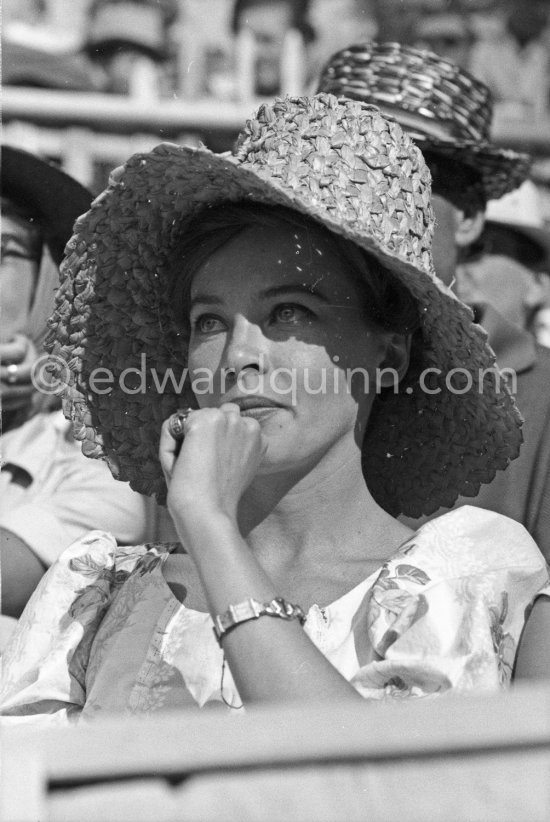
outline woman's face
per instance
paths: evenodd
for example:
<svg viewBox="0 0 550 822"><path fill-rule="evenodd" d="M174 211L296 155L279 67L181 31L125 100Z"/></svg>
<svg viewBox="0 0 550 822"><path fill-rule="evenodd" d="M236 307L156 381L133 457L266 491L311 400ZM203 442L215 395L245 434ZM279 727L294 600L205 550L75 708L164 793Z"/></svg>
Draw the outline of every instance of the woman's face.
<svg viewBox="0 0 550 822"><path fill-rule="evenodd" d="M269 447L260 472L312 465L332 448L359 449L375 390L375 372L384 357L388 336L367 322L362 309L364 294L321 231L309 231L281 223L276 228L250 227L213 254L197 273L191 287L189 369L199 407L217 407L226 401L239 403L242 413L258 419Z"/></svg>

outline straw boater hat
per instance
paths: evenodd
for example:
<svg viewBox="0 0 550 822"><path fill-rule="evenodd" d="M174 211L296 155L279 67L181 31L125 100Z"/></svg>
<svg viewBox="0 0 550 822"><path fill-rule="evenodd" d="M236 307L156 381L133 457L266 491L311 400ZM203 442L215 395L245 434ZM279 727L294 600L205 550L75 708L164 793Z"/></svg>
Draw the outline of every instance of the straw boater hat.
<svg viewBox="0 0 550 822"><path fill-rule="evenodd" d="M431 52L396 43L362 43L344 49L332 56L322 72L318 91L359 100L378 106L383 114L396 119L423 151L430 151L469 166L481 175L484 200L495 199L516 188L527 176L531 159L526 155L494 146L489 140L492 117L492 101L489 89L481 82L455 64Z"/></svg>
<svg viewBox="0 0 550 822"><path fill-rule="evenodd" d="M157 454L161 423L180 406L195 403L189 388L178 396L172 383L161 393L148 377L148 391L124 392L117 381L125 368L142 369L141 355L155 367L160 382L167 369L186 365L186 338L171 308L171 277L166 250L190 220L209 204L243 201L288 206L370 252L406 286L417 300L422 337L414 362L395 395L392 390L375 398L364 447L364 472L370 492L391 514L419 515L453 503L459 493L472 495L517 456L521 440L520 419L507 389L499 385L496 371L486 376L480 394L478 369L491 369L495 362L484 331L472 323L472 314L435 276L430 252L432 232L429 173L419 151L396 123L385 121L374 107L325 95L308 98L289 98L264 106L248 121L233 155L217 155L207 150L163 144L149 153L136 155L113 173L109 187L78 222L62 270L63 280L52 322L51 351L56 359L55 374L66 383L64 411L73 421L86 455L106 458L115 476L164 502L166 489ZM114 378L112 393L91 391L90 376L97 367L110 369ZM418 377L430 367L424 388ZM449 380L450 369L461 369ZM471 375L473 388L466 390Z"/></svg>

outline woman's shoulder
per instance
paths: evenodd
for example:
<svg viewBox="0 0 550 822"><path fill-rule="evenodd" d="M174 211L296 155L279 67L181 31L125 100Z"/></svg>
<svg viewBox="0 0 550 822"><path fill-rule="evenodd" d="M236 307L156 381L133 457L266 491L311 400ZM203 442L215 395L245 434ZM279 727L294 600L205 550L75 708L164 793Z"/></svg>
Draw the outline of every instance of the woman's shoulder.
<svg viewBox="0 0 550 822"><path fill-rule="evenodd" d="M53 566L52 570L57 567L87 577L99 575L111 570L121 573L129 573L148 555L161 556L169 554L177 548L178 543L164 543L152 542L135 545L120 545L111 533L100 530L93 530L83 535L63 551Z"/></svg>
<svg viewBox="0 0 550 822"><path fill-rule="evenodd" d="M133 546L118 546L112 534L102 531L92 531L79 538L63 552L43 577L30 599L2 654L2 675L0 685L0 713L15 715L29 713L78 712L85 701L84 679L88 656L97 628L111 604L131 575L143 576L162 562L178 544L148 544Z"/></svg>
<svg viewBox="0 0 550 822"><path fill-rule="evenodd" d="M124 583L131 574L142 566L146 570L148 565L163 561L163 555L167 555L177 547L175 543L152 543L130 546L119 546L113 535L102 530L94 530L83 535L62 552L43 577L29 601L22 617L32 618L32 614L49 610L51 615L69 612L72 616L84 609L90 615L95 610L105 607L111 597Z"/></svg>
<svg viewBox="0 0 550 822"><path fill-rule="evenodd" d="M402 548L392 562L402 562L405 556L413 564L417 564L433 579L482 575L495 571L515 568L535 573L545 568L545 560L534 541L523 525L501 514L472 506L461 506L422 525Z"/></svg>

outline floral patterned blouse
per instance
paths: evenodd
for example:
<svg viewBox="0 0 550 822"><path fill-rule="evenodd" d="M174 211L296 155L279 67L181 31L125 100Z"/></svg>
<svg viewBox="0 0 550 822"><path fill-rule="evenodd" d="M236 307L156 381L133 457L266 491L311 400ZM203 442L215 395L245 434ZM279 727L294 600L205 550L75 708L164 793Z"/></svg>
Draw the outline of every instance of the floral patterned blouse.
<svg viewBox="0 0 550 822"><path fill-rule="evenodd" d="M211 615L187 608L174 596L163 575L162 566L175 545L149 545L119 548L111 535L95 530L71 545L46 574L31 599L3 655L0 691L0 713L16 720L59 722L111 712L142 713L197 705L231 710L242 704L227 666L222 676L223 653L214 638ZM378 570L326 608L310 607L304 629L316 646L366 699L422 697L449 692L492 691L510 682L518 642L527 611L538 594L550 595L548 570L543 557L524 528L508 518L473 507L462 507L424 525Z"/></svg>

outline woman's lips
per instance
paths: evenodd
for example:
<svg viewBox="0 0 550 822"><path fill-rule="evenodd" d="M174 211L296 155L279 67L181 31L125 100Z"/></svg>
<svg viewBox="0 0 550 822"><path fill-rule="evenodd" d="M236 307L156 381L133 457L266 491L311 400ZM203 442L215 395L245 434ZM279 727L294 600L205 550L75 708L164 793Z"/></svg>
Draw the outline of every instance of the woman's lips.
<svg viewBox="0 0 550 822"><path fill-rule="evenodd" d="M254 407L249 407L241 410L241 416L251 417L256 419L259 421L270 416L281 409L281 406L258 406Z"/></svg>
<svg viewBox="0 0 550 822"><path fill-rule="evenodd" d="M242 397L226 401L232 402L239 406L241 413L251 410L265 409L276 410L282 407L281 404L269 398L249 396L250 397Z"/></svg>

